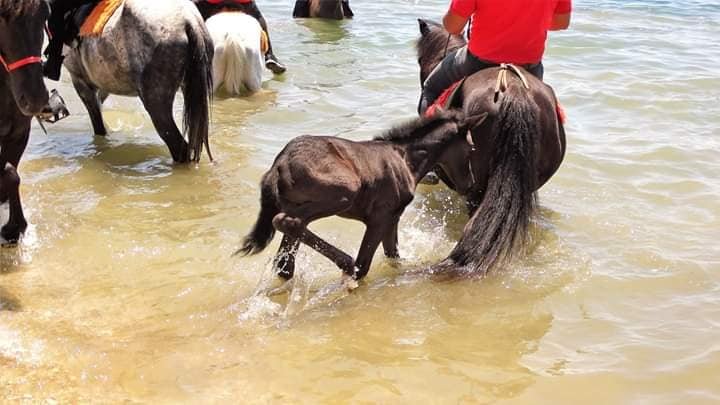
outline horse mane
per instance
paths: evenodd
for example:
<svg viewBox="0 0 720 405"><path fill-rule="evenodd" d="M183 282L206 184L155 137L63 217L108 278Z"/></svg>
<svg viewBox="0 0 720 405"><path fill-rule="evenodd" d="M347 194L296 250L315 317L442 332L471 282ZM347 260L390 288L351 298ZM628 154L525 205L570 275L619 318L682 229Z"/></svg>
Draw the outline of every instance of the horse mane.
<svg viewBox="0 0 720 405"><path fill-rule="evenodd" d="M20 17L35 12L42 4L47 2L47 0L0 0L0 16L8 18Z"/></svg>
<svg viewBox="0 0 720 405"><path fill-rule="evenodd" d="M451 35L449 43L448 40L448 33L441 24L428 20L422 20L427 24L430 29L428 34L420 36L416 43L416 48L418 56L433 55L444 55L447 46L448 52L452 51L465 45L468 42L461 36L455 35Z"/></svg>
<svg viewBox="0 0 720 405"><path fill-rule="evenodd" d="M428 117L422 117L410 120L404 123L399 124L393 127L382 134L373 138L375 140L379 140L393 142L410 142L423 137L430 131L438 126L450 121L458 121L463 114L457 111L448 110Z"/></svg>

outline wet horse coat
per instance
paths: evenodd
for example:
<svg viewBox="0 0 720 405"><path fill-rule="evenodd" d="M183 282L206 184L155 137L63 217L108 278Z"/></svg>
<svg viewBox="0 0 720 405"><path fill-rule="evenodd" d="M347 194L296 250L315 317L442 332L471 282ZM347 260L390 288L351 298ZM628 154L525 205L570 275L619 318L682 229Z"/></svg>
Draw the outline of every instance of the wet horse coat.
<svg viewBox="0 0 720 405"><path fill-rule="evenodd" d="M28 142L32 116L43 113L48 104L48 93L43 80L40 56L44 36L43 31L44 25L49 15L49 9L47 3L41 0L0 0L0 62L0 203L9 202L9 220L0 230L0 235L8 242L13 243L18 241L21 233L25 231L27 224L22 208L19 190L20 178L16 170Z"/></svg>
<svg viewBox="0 0 720 405"><path fill-rule="evenodd" d="M564 129L558 120L556 97L551 87L521 69L529 88L526 88L520 77L499 67L482 70L466 78L456 97L455 105L467 115L488 112L488 118L483 124L472 130L470 141L451 145L447 158L438 162L436 170L440 178L450 187L467 198L472 215L459 241L448 257L434 268L441 270L448 270L465 275L483 275L507 259L527 242L530 220L537 210L537 191L559 168L564 156L566 145ZM421 84L436 65L440 63L446 54L464 45L464 39L458 36L450 36L439 24L419 19L420 37L417 44ZM499 78L505 75L505 85L498 87Z"/></svg>
<svg viewBox="0 0 720 405"><path fill-rule="evenodd" d="M121 7L116 10L99 36L82 38L77 49L66 48L65 66L71 74L73 85L88 111L96 135L106 135L107 131L102 118L101 105L108 94L139 97L149 114L155 128L168 147L175 162L199 161L203 146L209 151L208 139L209 107L212 94L212 73L213 45L204 23L195 6L187 0L126 0ZM173 116L173 102L178 88L183 89L184 103L184 127L188 136L187 142L175 123Z"/></svg>
<svg viewBox="0 0 720 405"><path fill-rule="evenodd" d="M276 269L283 278L293 277L295 257L301 241L327 257L343 270L345 275L357 280L366 275L377 247L382 241L386 256L397 257L397 232L398 222L405 208L412 200L417 183L445 153L446 147L458 138L463 138L468 129L483 121L484 115L465 118L463 114L451 112L428 118L421 118L393 129L383 136L371 141L355 142L340 138L303 136L294 139L281 151L261 181L261 210L254 228L245 239L239 253L252 254L262 251L272 239L276 229L285 233L275 260ZM334 215L361 221L367 226L356 260L323 240L306 228L312 221Z"/></svg>

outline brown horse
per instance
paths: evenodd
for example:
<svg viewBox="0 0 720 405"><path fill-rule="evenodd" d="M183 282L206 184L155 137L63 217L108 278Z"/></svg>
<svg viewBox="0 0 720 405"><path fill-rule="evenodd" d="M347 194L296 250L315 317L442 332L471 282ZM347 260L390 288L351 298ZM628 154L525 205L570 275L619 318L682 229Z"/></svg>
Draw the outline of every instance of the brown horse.
<svg viewBox="0 0 720 405"><path fill-rule="evenodd" d="M348 0L297 0L295 6L293 13L293 18L321 18L341 20L345 18L353 18L354 14L350 8Z"/></svg>
<svg viewBox="0 0 720 405"><path fill-rule="evenodd" d="M447 185L467 198L472 215L461 238L448 257L436 266L435 270L450 270L463 275L483 275L523 247L527 241L529 223L537 208L537 191L558 169L564 157L566 146L564 129L558 118L556 97L551 87L519 68L519 74L504 67L495 67L482 70L466 78L451 107L461 108L467 116L487 112L489 118L471 132L471 142L455 144L437 164L436 173ZM419 19L420 36L417 47L421 84L446 54L465 45L465 40L459 36L450 36L440 24Z"/></svg>
<svg viewBox="0 0 720 405"><path fill-rule="evenodd" d="M386 257L397 257L397 232L398 222L405 208L412 201L417 182L441 159L447 159L446 150L451 143L462 142L469 129L480 124L486 115L469 116L466 120L460 112L445 112L430 118L421 118L392 129L384 135L371 141L355 142L335 137L303 136L294 139L279 153L269 171L264 174L261 184L261 209L256 223L238 252L245 255L259 253L271 242L276 229L285 233L274 263L278 276L288 279L294 275L295 257L301 241L327 257L343 270L346 275L358 280L366 275L377 247L382 241ZM320 238L306 228L311 221L334 215L361 221L366 225L366 231L356 260Z"/></svg>
<svg viewBox="0 0 720 405"><path fill-rule="evenodd" d="M0 235L9 243L17 242L21 233L25 231L27 224L22 208L19 191L20 179L16 170L28 141L32 116L44 114L48 105L48 92L44 84L40 56L43 43L45 22L49 15L49 5L43 0L0 0L0 121L0 203L9 202L9 220L0 231Z"/></svg>

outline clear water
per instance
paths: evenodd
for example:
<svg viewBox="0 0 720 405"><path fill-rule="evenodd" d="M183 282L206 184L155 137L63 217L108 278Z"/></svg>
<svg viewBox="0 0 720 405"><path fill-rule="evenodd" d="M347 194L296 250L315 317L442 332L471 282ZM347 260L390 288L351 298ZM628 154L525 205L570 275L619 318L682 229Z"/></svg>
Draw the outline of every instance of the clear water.
<svg viewBox="0 0 720 405"><path fill-rule="evenodd" d="M277 243L258 257L239 259L230 256L256 217L259 178L277 152L294 136L309 133L364 139L414 114L419 85L413 46L419 17L440 18L446 1L354 1L356 20L342 22L292 21L290 1L267 0L259 3L269 20L278 56L291 67L283 78L266 77L263 93L246 99L216 99L213 112L212 141L217 163L175 168L137 100L111 97L104 113L112 133L107 139L93 138L88 119L66 76L59 86L75 115L52 128L47 138L36 127L21 168L24 201L31 226L20 248L0 250L0 402L168 402L327 403L350 402L401 403L717 403L720 399L720 181L720 74L717 65L720 55L720 5L713 1L576 1L572 30L551 35L546 61L547 81L555 87L569 114L568 154L560 171L541 191L542 214L534 226L535 243L529 255L483 281L438 284L414 272L448 253L466 221L462 201L444 188L423 186L403 219L400 240L403 261L393 264L378 255L366 283L349 296L336 288L340 273L322 257L303 249L297 278L288 294L269 298L255 294L273 284L268 264ZM355 253L363 230L360 224L329 218L313 228L348 251Z"/></svg>

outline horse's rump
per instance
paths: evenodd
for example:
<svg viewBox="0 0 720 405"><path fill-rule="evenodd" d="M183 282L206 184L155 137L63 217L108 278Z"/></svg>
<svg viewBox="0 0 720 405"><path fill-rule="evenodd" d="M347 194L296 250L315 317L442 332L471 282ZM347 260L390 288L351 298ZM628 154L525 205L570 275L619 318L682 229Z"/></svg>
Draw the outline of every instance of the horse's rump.
<svg viewBox="0 0 720 405"><path fill-rule="evenodd" d="M205 22L215 47L215 53L213 61L213 80L216 91L222 84L229 94L240 94L244 86L251 93L258 91L262 85L263 57L269 45L266 33L262 29L259 22L253 17L237 10L215 14Z"/></svg>

